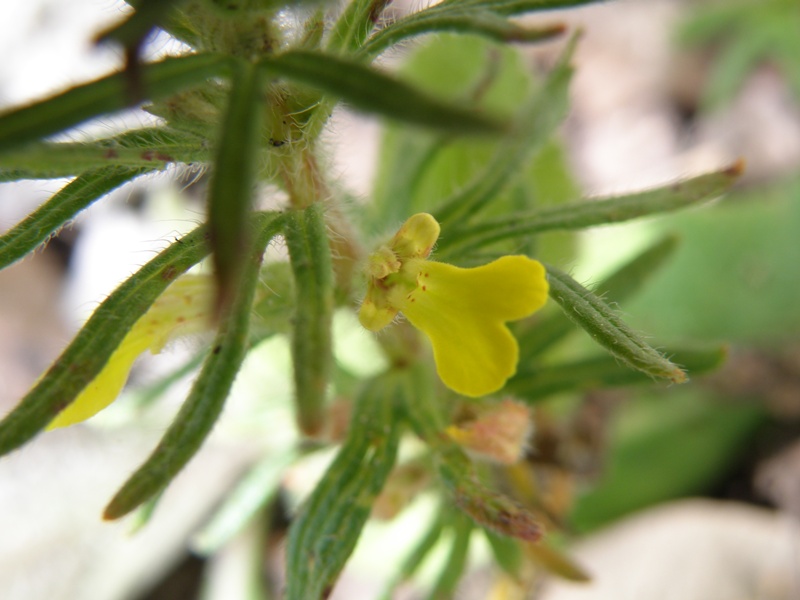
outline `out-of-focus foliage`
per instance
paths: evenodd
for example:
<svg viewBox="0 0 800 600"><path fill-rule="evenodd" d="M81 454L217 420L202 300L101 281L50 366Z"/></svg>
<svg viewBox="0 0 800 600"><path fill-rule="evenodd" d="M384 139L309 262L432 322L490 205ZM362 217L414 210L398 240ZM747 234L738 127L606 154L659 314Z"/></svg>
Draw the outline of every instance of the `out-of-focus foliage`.
<svg viewBox="0 0 800 600"><path fill-rule="evenodd" d="M383 0L354 0L345 4L264 0L138 1L126 20L100 37L123 44L125 69L0 115L0 179L75 177L50 200L0 237L0 265L6 266L33 252L79 212L124 183L174 164L207 170L205 224L167 247L105 299L64 352L0 425L0 453L16 450L42 431L90 385L102 385L102 373L151 306L190 268L209 269L215 282L209 344L187 368L200 367L185 402L151 455L114 496L104 515L113 520L141 508L145 518L214 428L238 374L266 338L287 345L295 422L291 447L256 461L195 543L202 552L214 553L246 527L261 527L283 488L282 474L322 447L336 453L312 491L301 498L286 538L286 598L304 600L327 597L372 516L396 517L421 494L438 497L440 509L420 528L418 545L399 566L386 591L414 574L441 539L447 543L446 557L430 590L430 598L453 597L474 540L485 534L499 568L523 591L534 589L541 570L579 581L587 576L549 537L550 532L589 529L654 502L707 488L763 418L759 407L733 407L697 392L651 396L641 386L678 383L718 367L726 355L723 346L691 344L687 338L768 339L797 325L791 275L798 254L779 255L798 226L797 205L717 207L673 222L686 239L685 249L667 234L595 285L583 286L566 271L579 255L577 230L627 221L705 202L723 195L743 171L741 162L653 189L589 200L582 198L557 133L566 116L577 36L565 37L550 66L534 70L509 42L547 42L566 31L560 23L532 29L508 17L590 3L584 0L452 0L392 19ZM503 338L509 365L487 397L465 398L454 385L411 318L392 320L398 310L426 291L426 260L448 262L464 272L505 255L502 262L537 266L510 272L502 286L453 285L454 293L425 322L468 330L494 306L533 283L553 300L539 315L528 309L506 330L505 317L492 319L489 339ZM385 119L373 192L358 206L332 181L325 135L331 113L343 106ZM342 328L352 330L366 290L390 298L394 312L357 358L380 354L374 373L362 374L338 354ZM53 143L51 136L142 102L161 124L79 143ZM598 423L595 429L579 427L586 394L624 386L635 399L620 406L621 420ZM142 63L141 44L156 26L193 48L193 53ZM390 47L415 37L415 46L396 70L372 62ZM448 366L469 364L481 369L473 343L448 345ZM401 235L403 223L425 223L438 234L411 252L405 245L427 236ZM748 13L738 4L724 19L739 24ZM270 194L275 210L258 211L261 194ZM282 259L264 251L276 242L287 246ZM764 42L750 43L747 57L759 56ZM252 549L252 565L262 560L261 547ZM177 326L186 315L168 312ZM592 462L604 476L581 467ZM677 263L659 276L674 254ZM653 342L640 331L659 333ZM447 338L439 326L434 341Z"/></svg>
<svg viewBox="0 0 800 600"><path fill-rule="evenodd" d="M732 98L752 71L760 65L769 65L778 69L793 90L796 98L800 98L800 4L794 0L713 0L706 3L697 3L680 32L680 39L692 45L705 45L715 50L711 74L705 94L708 105L717 105Z"/></svg>

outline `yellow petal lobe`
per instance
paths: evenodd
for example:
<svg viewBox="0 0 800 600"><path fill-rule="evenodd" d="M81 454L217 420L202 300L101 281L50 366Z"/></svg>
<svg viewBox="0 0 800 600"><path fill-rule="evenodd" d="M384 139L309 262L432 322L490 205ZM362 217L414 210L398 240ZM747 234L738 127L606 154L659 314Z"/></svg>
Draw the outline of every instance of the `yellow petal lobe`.
<svg viewBox="0 0 800 600"><path fill-rule="evenodd" d="M431 341L438 374L446 385L460 394L475 397L497 392L516 371L518 359L518 345L505 322L525 318L543 306L547 298L548 286L544 267L540 263L525 256L504 256L484 266L465 269L442 263L420 260L407 263L406 268L417 270L418 287L403 298L395 296L390 299L414 326L424 332Z"/></svg>
<svg viewBox="0 0 800 600"><path fill-rule="evenodd" d="M440 226L433 216L427 213L417 213L406 220L390 242L390 246L395 255L403 259L416 258L427 258L430 253L440 234Z"/></svg>
<svg viewBox="0 0 800 600"><path fill-rule="evenodd" d="M154 354L159 353L168 341L177 337L201 331L207 326L211 313L213 285L211 278L207 276L185 275L175 281L134 325L114 352L98 375L89 383L73 402L57 415L46 429L51 430L81 422L95 415L113 402L122 390L134 363L138 356L148 349Z"/></svg>

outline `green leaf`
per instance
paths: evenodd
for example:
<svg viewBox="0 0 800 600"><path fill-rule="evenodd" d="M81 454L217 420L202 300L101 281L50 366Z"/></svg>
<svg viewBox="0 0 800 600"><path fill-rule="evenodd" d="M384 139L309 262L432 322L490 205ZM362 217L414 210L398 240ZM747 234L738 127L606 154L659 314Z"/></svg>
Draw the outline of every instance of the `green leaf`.
<svg viewBox="0 0 800 600"><path fill-rule="evenodd" d="M506 42L511 41L532 41L563 32L563 27L559 26L539 30L524 29L502 18L529 12L547 10L588 4L599 0L454 0L441 2L420 11L415 12L387 26L375 34L365 45L365 53L374 57L390 46L408 37L434 31L450 31L476 33Z"/></svg>
<svg viewBox="0 0 800 600"><path fill-rule="evenodd" d="M204 556L211 556L252 523L273 499L279 490L281 479L286 469L298 456L298 452L292 448L289 451L267 456L258 462L235 486L226 496L221 506L206 525L192 538L191 545L194 551Z"/></svg>
<svg viewBox="0 0 800 600"><path fill-rule="evenodd" d="M551 266L547 266L550 295L560 306L569 319L588 332L592 339L625 364L650 376L668 379L677 384L686 381L686 375L683 370L671 362L645 342L629 327L620 318L603 300L582 286L568 275Z"/></svg>
<svg viewBox="0 0 800 600"><path fill-rule="evenodd" d="M770 52L770 44L771 40L748 34L747 28L742 28L742 33L727 43L724 52L717 60L712 69L702 97L702 107L706 110L712 110L721 106L726 102L733 99L742 87L749 76Z"/></svg>
<svg viewBox="0 0 800 600"><path fill-rule="evenodd" d="M652 384L652 378L643 372L632 370L611 356L601 356L563 364L538 368L527 367L520 371L508 382L505 390L530 402L538 402L552 395L567 391L581 391L600 388L644 384ZM691 349L669 350L664 353L670 357L670 361L693 375L699 374L713 370L721 365L728 354L723 346L706 349Z"/></svg>
<svg viewBox="0 0 800 600"><path fill-rule="evenodd" d="M157 494L141 505L131 518L130 535L135 535L144 529L151 521L155 513L161 498L162 494Z"/></svg>
<svg viewBox="0 0 800 600"><path fill-rule="evenodd" d="M423 211L430 212L432 199L446 199L469 184L499 152L504 140L456 138L391 123L385 127L370 211L365 214L365 230L395 228L412 214ZM428 39L409 56L400 69L403 79L431 94L451 102L464 102L486 113L502 115L509 119L520 114L524 105L532 96L531 72L514 49L474 36L439 35ZM493 207L506 207L501 201L494 201Z"/></svg>
<svg viewBox="0 0 800 600"><path fill-rule="evenodd" d="M444 522L441 510L432 520L429 526L416 545L402 563L400 569L383 591L380 600L391 600L394 596L394 592L398 585L411 578L439 541L444 527Z"/></svg>
<svg viewBox="0 0 800 600"><path fill-rule="evenodd" d="M362 47L368 35L374 28L386 6L392 1L390 0L352 0L338 18L329 35L327 48L330 52L346 54L351 53Z"/></svg>
<svg viewBox="0 0 800 600"><path fill-rule="evenodd" d="M389 125L384 132L381 146L378 171L372 195L372 201L365 209L365 230L400 224L413 213L414 193L425 171L430 165L432 159L441 148L443 142L436 137L416 132L409 132L407 128Z"/></svg>
<svg viewBox="0 0 800 600"><path fill-rule="evenodd" d="M147 167L151 170L163 168L167 163L180 162L186 163L207 162L210 157L206 141L197 135L165 126L157 126L128 131L113 137L85 142L31 143L12 151L0 154L0 180L11 181L22 179L41 179L71 176L93 168L116 166L134 166Z"/></svg>
<svg viewBox="0 0 800 600"><path fill-rule="evenodd" d="M258 291L256 302L253 307L253 321L251 325L254 339L259 342L277 333L290 335L292 318L295 308L295 285L290 265L286 262L274 262L264 267L260 276L261 284Z"/></svg>
<svg viewBox="0 0 800 600"><path fill-rule="evenodd" d="M230 309L221 320L210 351L188 396L177 416L150 457L126 482L116 494L104 511L104 518L110 520L122 517L163 490L197 452L218 419L247 350L250 317L264 249L283 225L281 217L273 216L256 233L256 249L245 258L241 286L234 295Z"/></svg>
<svg viewBox="0 0 800 600"><path fill-rule="evenodd" d="M495 561L508 575L514 579L519 579L524 561L521 542L517 539L501 536L488 529L483 528L483 532L489 544Z"/></svg>
<svg viewBox="0 0 800 600"><path fill-rule="evenodd" d="M71 343L14 410L0 423L0 456L24 444L51 422L56 415L73 401L84 388L103 368L111 355L137 320L141 317L164 290L182 273L205 257L208 252L206 227L200 227L169 246L122 284L99 306ZM260 219L271 218L263 215Z"/></svg>
<svg viewBox="0 0 800 600"><path fill-rule="evenodd" d="M793 0L744 0L746 1L713 2L692 11L690 20L682 26L679 33L681 41L696 45L702 43L713 48L716 60L712 67L703 100L706 108L711 108L723 101L731 99L758 65L769 64L782 71L796 94L800 94L800 39L797 34L800 24L800 5Z"/></svg>
<svg viewBox="0 0 800 600"><path fill-rule="evenodd" d="M126 73L116 73L83 85L72 88L49 98L0 114L0 153L32 141L56 134L90 119L126 108L139 100L129 98ZM181 89L204 82L207 78L223 76L228 73L232 62L231 58L210 54L199 54L167 58L160 62L142 65L142 79L147 97L153 100L167 96Z"/></svg>
<svg viewBox="0 0 800 600"><path fill-rule="evenodd" d="M425 380L425 374L420 367L409 369L405 376L404 397L405 416L418 436L429 445L435 457L438 473L452 503L479 524L503 535L529 541L538 540L542 533L541 525L533 514L517 502L501 494L488 489L479 479L472 462L456 443L444 434L443 419L430 392L429 382Z"/></svg>
<svg viewBox="0 0 800 600"><path fill-rule="evenodd" d="M4 268L30 253L40 244L44 242L63 225L92 203L118 187L142 174L149 172L149 168L113 167L106 167L84 173L65 186L50 199L19 223L0 237L0 269Z"/></svg>
<svg viewBox="0 0 800 600"><path fill-rule="evenodd" d="M202 148L215 148L214 143L220 132L220 125L229 100L229 88L226 81L212 79L199 86L190 87L172 94L161 100L156 100L143 105L142 109L164 121L169 126L159 126L157 130L174 132L174 135L184 134L188 139L194 138ZM127 135L136 136L138 132L150 130L146 129L122 133L117 139ZM160 143L156 141L147 143Z"/></svg>
<svg viewBox="0 0 800 600"><path fill-rule="evenodd" d="M598 284L592 291L598 296L603 298L609 303L621 303L639 290L642 286L674 252L678 241L675 236L666 236L642 252ZM527 322L527 329L515 332L520 348L520 355L523 361L541 353L563 339L575 330L573 323L561 312L554 312L543 318Z"/></svg>
<svg viewBox="0 0 800 600"><path fill-rule="evenodd" d="M792 179L738 191L730 200L708 211L694 211L658 221L652 228L680 232L681 244L673 259L633 301L625 306L635 327L662 339L694 339L729 340L762 348L770 348L781 344L794 345L800 331L800 286L797 281L800 261L800 179L796 174Z"/></svg>
<svg viewBox="0 0 800 600"><path fill-rule="evenodd" d="M695 390L687 389L681 394L671 393L669 397L652 397L626 406L620 421L614 428L608 462L605 471L596 485L578 499L570 518L571 525L579 532L586 532L644 507L682 496L707 493L747 449L747 441L767 417L759 406L710 400Z"/></svg>
<svg viewBox="0 0 800 600"><path fill-rule="evenodd" d="M654 189L623 196L600 199L578 203L544 207L528 213L511 215L486 220L478 224L467 226L439 241L439 250L460 255L505 239L516 239L552 230L575 230L600 225L620 222L662 212L675 210L718 197L728 189L742 173L744 166L741 161L725 169Z"/></svg>
<svg viewBox="0 0 800 600"><path fill-rule="evenodd" d="M489 10L504 15L513 15L536 11L550 10L562 8L574 7L598 2L602 0L446 0L437 5L445 9L454 6L469 7L475 9L480 9Z"/></svg>
<svg viewBox="0 0 800 600"><path fill-rule="evenodd" d="M165 375L153 382L138 388L128 397L127 405L135 415L144 411L152 405L177 383L197 371L203 363L208 350L204 348Z"/></svg>
<svg viewBox="0 0 800 600"><path fill-rule="evenodd" d="M241 283L240 279L244 270L242 258L250 253L249 229L247 225L253 202L255 183L255 159L260 146L261 71L254 66L243 64L234 71L227 109L224 116L209 188L208 205L208 215L210 239L217 283L217 295L216 308L219 315L224 313Z"/></svg>
<svg viewBox="0 0 800 600"><path fill-rule="evenodd" d="M326 596L354 548L375 499L382 488L395 462L401 431L397 412L402 386L400 379L395 373L388 373L367 382L356 403L347 439L329 468L301 509L300 513L290 528L287 551L287 584L285 595L286 600L317 600Z"/></svg>
<svg viewBox="0 0 800 600"><path fill-rule="evenodd" d="M429 600L441 600L452 598L456 590L458 583L466 568L471 534L474 528L473 523L463 515L457 513L452 516L453 537L449 553L437 580L428 596Z"/></svg>
<svg viewBox="0 0 800 600"><path fill-rule="evenodd" d="M295 310L291 342L299 428L308 435L319 435L325 423L325 402L327 387L330 379L332 362L332 336L331 331L334 297L332 261L322 206L318 202L302 211L294 211L287 214L286 240L295 283Z"/></svg>
<svg viewBox="0 0 800 600"><path fill-rule="evenodd" d="M568 101L567 93L573 70L569 64L577 40L573 38L555 68L551 71L542 87L523 108L511 135L498 148L491 160L479 175L434 211L434 215L444 227L456 223L463 223L487 205L516 173L521 172L533 153L547 143L558 125L562 122L566 114Z"/></svg>
<svg viewBox="0 0 800 600"><path fill-rule="evenodd" d="M207 162L211 154L198 140L180 136L180 140L173 134L158 134L159 127L142 133L136 138L128 134L121 140L125 142L137 142L142 145L127 147L115 139L74 143L32 143L0 156L0 181L14 181L22 179L48 179L74 176L88 170L105 167L140 167L150 170L162 170L170 163L184 163ZM149 144L145 144L148 137L153 141ZM172 139L166 142L167 135Z"/></svg>
<svg viewBox="0 0 800 600"><path fill-rule="evenodd" d="M376 57L388 48L408 38L422 34L439 32L477 34L501 42L530 42L547 40L564 33L564 26L558 25L533 28L523 27L487 10L466 8L452 6L447 10L435 10L429 9L414 13L387 26L375 33L363 47L362 54L371 58Z"/></svg>
<svg viewBox="0 0 800 600"><path fill-rule="evenodd" d="M512 198L506 210L510 212L527 211L549 205L555 205L569 202L580 196L580 187L574 177L568 159L564 144L556 134L540 149L534 155L523 178L514 185ZM555 231L511 242L501 251L527 254L544 261L570 262L577 257L579 243L578 236L572 231Z"/></svg>
<svg viewBox="0 0 800 600"><path fill-rule="evenodd" d="M269 73L287 78L341 98L359 110L376 113L391 119L450 133L482 134L501 133L508 125L494 119L454 104L448 104L415 88L390 75L348 59L318 52L304 51L289 51L278 56L262 59L259 64Z"/></svg>

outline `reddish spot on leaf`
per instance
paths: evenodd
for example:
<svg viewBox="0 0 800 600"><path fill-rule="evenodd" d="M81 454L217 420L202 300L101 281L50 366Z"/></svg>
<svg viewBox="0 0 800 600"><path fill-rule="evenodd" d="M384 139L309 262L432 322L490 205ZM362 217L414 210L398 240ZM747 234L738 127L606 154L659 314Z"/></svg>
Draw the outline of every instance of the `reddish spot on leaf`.
<svg viewBox="0 0 800 600"><path fill-rule="evenodd" d="M162 279L166 280L170 280L175 279L178 274L178 269L172 265L168 265L162 272L161 275Z"/></svg>

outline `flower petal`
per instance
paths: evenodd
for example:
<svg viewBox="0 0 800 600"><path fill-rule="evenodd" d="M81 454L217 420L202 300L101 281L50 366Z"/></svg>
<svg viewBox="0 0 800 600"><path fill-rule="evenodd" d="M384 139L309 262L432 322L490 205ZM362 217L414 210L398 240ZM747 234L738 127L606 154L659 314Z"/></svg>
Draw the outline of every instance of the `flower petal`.
<svg viewBox="0 0 800 600"><path fill-rule="evenodd" d="M51 430L84 421L104 409L117 398L125 384L133 364L140 354L149 349L154 354L160 353L167 342L179 336L198 332L206 327L210 319L213 283L210 276L185 275L172 284L134 325L111 356L101 371L84 389L73 402L57 415L46 429Z"/></svg>
<svg viewBox="0 0 800 600"><path fill-rule="evenodd" d="M420 260L414 267L419 269L417 289L402 300L395 299L407 319L430 338L439 375L444 383L456 392L473 397L489 394L502 388L506 380L515 373L518 360L518 345L504 322L524 318L539 309L546 301L548 288L544 267L538 262L524 256L505 256L484 266L468 269L460 268L447 264Z"/></svg>
<svg viewBox="0 0 800 600"><path fill-rule="evenodd" d="M123 388L133 364L140 354L150 346L151 339L140 336L133 338L129 334L113 353L103 369L84 389L71 404L58 414L56 418L46 428L50 430L71 425L88 419L108 406L115 400Z"/></svg>

